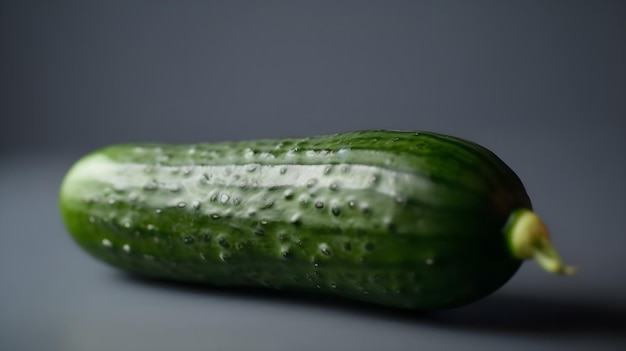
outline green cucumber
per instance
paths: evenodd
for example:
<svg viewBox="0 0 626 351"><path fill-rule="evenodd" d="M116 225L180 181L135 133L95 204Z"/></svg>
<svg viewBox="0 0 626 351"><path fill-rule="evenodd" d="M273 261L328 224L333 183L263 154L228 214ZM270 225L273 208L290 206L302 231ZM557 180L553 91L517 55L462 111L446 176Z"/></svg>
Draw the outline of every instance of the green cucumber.
<svg viewBox="0 0 626 351"><path fill-rule="evenodd" d="M224 142L184 145L146 144L115 145L98 150L79 160L66 175L60 191L60 208L64 223L76 242L89 254L120 269L137 275L231 287L260 287L327 294L394 307L418 309L438 309L464 305L494 292L512 277L524 259L535 257L545 269L559 273L570 273L549 243L546 227L531 210L530 200L518 176L494 154L477 144L454 137L432 133L373 130L297 139Z"/></svg>

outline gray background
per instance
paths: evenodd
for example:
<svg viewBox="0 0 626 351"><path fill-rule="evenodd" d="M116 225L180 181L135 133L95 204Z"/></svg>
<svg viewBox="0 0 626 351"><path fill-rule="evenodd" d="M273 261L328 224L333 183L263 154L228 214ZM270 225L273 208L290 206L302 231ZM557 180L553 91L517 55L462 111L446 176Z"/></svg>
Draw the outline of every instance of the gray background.
<svg viewBox="0 0 626 351"><path fill-rule="evenodd" d="M161 1L1 1L0 16L0 350L315 350L494 349L599 350L626 349L626 201L626 122L626 2L622 1ZM427 314L401 313L323 298L223 290L163 284L132 279L97 262L80 251L66 233L58 216L57 190L64 173L78 157L102 145L128 141L190 142L315 135L370 128L428 130L461 136L481 143L500 155L522 178L539 214L544 217L565 260L580 267L575 277L550 276L530 262L499 292L468 307Z"/></svg>

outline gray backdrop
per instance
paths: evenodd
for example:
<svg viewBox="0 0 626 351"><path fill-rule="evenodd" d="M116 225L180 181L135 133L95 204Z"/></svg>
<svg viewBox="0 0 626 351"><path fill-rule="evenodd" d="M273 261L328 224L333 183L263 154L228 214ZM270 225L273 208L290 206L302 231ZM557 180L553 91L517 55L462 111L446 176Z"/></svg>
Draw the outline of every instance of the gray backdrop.
<svg viewBox="0 0 626 351"><path fill-rule="evenodd" d="M626 187L626 1L312 1L1 1L0 6L0 350L103 350L122 349L285 350L520 349L626 349L626 227L624 223ZM63 228L57 209L57 190L64 173L80 155L107 144L130 141L190 142L315 135L370 128L428 130L461 136L483 144L501 156L522 178L539 214L549 223L555 243L566 260L580 267L577 275L565 278L546 274L529 261L501 291L471 306L426 315L398 313L329 300L173 286L133 280L91 259L76 247Z"/></svg>

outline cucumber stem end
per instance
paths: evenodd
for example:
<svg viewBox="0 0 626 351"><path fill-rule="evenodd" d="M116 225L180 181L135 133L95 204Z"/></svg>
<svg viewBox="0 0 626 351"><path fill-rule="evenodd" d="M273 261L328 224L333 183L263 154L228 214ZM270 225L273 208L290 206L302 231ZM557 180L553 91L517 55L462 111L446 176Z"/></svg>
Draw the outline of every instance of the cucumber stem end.
<svg viewBox="0 0 626 351"><path fill-rule="evenodd" d="M529 259L534 258L541 267L548 272L565 275L572 275L575 271L575 267L564 265L558 253L552 244L549 237L549 232L544 222L531 210L524 208L513 210L505 227L505 233L508 239L510 247L514 256L520 259Z"/></svg>

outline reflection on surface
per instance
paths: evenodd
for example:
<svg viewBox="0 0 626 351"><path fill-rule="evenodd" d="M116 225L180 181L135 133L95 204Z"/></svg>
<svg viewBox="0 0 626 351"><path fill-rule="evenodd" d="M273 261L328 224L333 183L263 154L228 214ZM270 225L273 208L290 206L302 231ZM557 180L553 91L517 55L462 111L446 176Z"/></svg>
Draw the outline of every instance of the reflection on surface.
<svg viewBox="0 0 626 351"><path fill-rule="evenodd" d="M244 301L250 303L276 304L280 308L314 308L318 310L339 312L382 320L408 323L450 330L478 331L488 333L496 333L530 335L557 333L561 335L587 333L615 337L626 341L626 305L620 307L615 304L598 302L592 305L589 300L581 301L561 301L557 299L530 295L515 295L503 292L499 292L467 306L441 311L422 312L399 310L331 297L289 292L280 292L264 289L237 289L217 288L194 284L185 284L149 279L119 273L118 277L128 283L203 295L213 298Z"/></svg>
<svg viewBox="0 0 626 351"><path fill-rule="evenodd" d="M626 345L625 313L623 309L609 308L605 305L559 301L545 298L499 293L462 308L426 313L401 311L333 298L255 289L227 289L142 279L111 271L102 280L113 289L89 300L100 299L104 305L87 307L67 322L60 347L63 351L156 350L196 349L209 350L402 350L545 350L624 350Z"/></svg>

